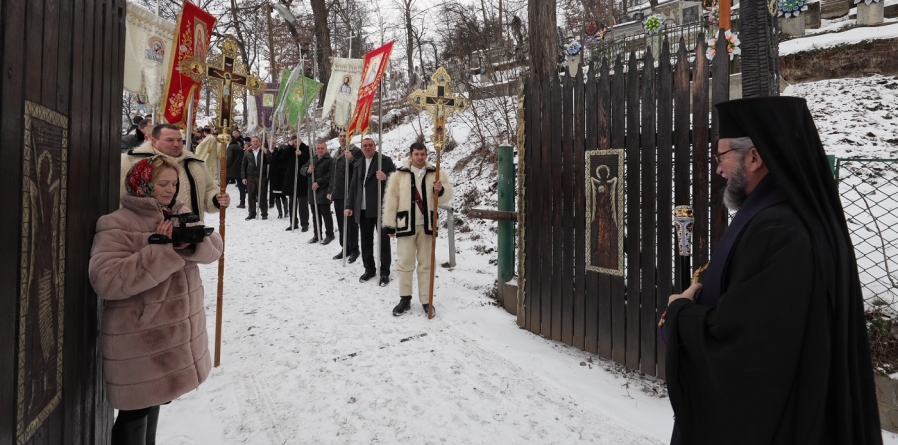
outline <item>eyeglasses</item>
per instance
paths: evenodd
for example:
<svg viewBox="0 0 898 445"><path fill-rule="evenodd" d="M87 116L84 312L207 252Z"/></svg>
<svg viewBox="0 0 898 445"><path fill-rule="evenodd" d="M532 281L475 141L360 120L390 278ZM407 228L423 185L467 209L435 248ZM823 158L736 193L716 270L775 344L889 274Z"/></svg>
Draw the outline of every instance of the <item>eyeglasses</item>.
<svg viewBox="0 0 898 445"><path fill-rule="evenodd" d="M715 153L712 154L713 157L716 163L719 164L721 163L721 158L726 154L735 150L736 149L731 149L723 152Z"/></svg>

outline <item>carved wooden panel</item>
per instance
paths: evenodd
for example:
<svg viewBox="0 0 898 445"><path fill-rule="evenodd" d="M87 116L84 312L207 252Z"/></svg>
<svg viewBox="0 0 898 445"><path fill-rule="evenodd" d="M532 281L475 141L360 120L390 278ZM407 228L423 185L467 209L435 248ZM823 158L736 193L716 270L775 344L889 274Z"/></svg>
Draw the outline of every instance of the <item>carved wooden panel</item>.
<svg viewBox="0 0 898 445"><path fill-rule="evenodd" d="M624 270L623 240L624 234L623 222L624 186L623 175L624 149L611 149L609 150L594 150L586 152L586 238L587 242L586 249L587 270L619 276L623 276Z"/></svg>
<svg viewBox="0 0 898 445"><path fill-rule="evenodd" d="M66 195L68 154L68 118L48 108L27 100L25 106L22 186L21 273L18 358L17 439L19 444L25 444L61 401L63 390L63 341L64 327Z"/></svg>

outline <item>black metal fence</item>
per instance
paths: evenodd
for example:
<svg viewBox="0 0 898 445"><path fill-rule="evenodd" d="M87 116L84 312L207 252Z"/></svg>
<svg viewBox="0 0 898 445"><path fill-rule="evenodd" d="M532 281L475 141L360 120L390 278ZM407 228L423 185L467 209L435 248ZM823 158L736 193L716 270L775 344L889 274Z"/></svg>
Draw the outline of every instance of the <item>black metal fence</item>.
<svg viewBox="0 0 898 445"><path fill-rule="evenodd" d="M879 159L835 158L834 173L837 180L848 226L856 252L860 279L867 309L887 310L898 315L898 159Z"/></svg>

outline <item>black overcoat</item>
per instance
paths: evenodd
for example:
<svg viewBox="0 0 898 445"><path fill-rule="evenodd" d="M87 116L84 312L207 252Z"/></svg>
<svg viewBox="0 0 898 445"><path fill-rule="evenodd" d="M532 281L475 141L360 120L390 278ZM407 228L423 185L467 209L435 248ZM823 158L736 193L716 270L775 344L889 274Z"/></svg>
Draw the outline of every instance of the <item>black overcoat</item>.
<svg viewBox="0 0 898 445"><path fill-rule="evenodd" d="M350 188L346 196L345 203L345 208L353 210L353 214L357 223L361 223L362 199L365 199L366 212L369 216L375 215L378 204L378 200L382 200L386 189L386 181L383 181L381 189L381 195L377 196L377 180L375 174L377 170L378 154L376 151L371 161L371 165L368 169L367 175L365 175L366 163L363 156L353 168L353 172L351 177ZM388 176L394 172L396 168L391 158L387 156L382 156L382 171ZM364 197L362 192L363 188L365 192Z"/></svg>

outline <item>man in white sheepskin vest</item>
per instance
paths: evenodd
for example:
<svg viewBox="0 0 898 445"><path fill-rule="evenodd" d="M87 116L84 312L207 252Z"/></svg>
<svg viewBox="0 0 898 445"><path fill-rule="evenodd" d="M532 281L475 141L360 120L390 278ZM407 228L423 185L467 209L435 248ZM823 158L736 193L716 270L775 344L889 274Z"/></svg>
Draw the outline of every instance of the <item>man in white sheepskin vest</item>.
<svg viewBox="0 0 898 445"><path fill-rule="evenodd" d="M443 169L439 173L440 180L435 182L436 168L426 160L428 151L424 143L416 142L411 145L409 157L404 163L388 180L383 205L383 226L384 232L397 239L397 263L396 268L399 279L400 302L393 310L393 316L399 316L409 310L412 292L412 274L417 270L419 299L426 315L432 299L429 294L431 263L433 199L433 193L437 193L439 205L447 204L453 196L453 190L447 174Z"/></svg>

